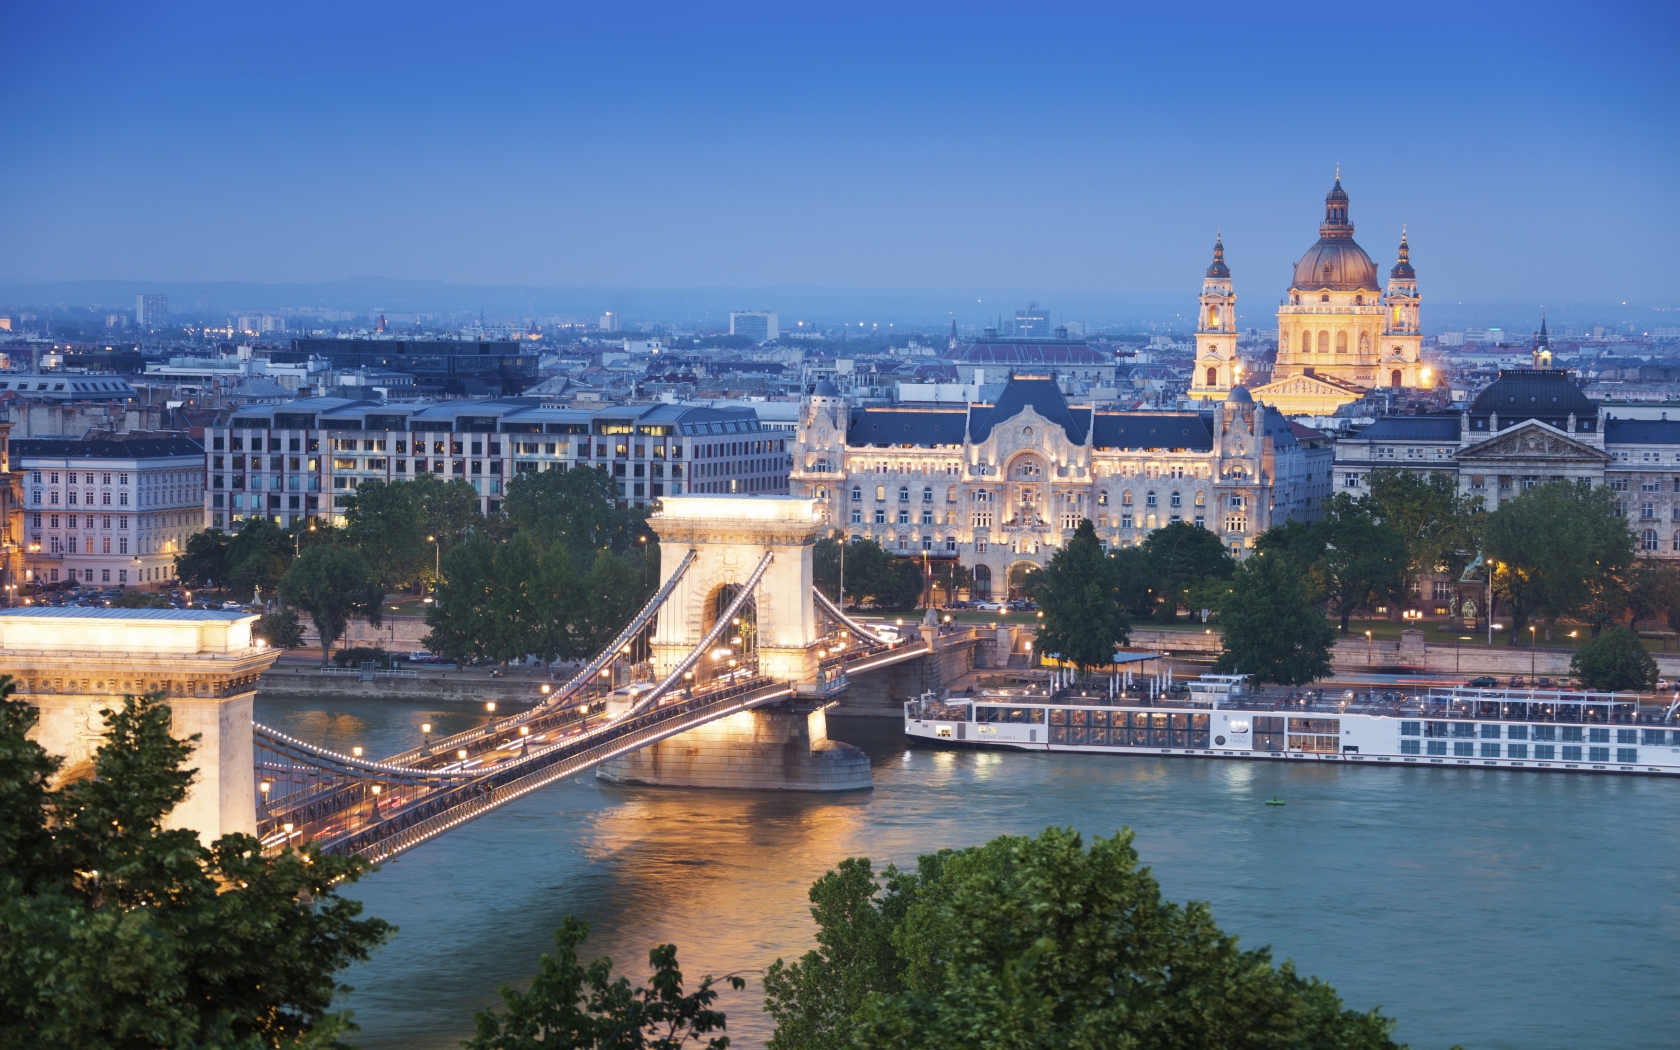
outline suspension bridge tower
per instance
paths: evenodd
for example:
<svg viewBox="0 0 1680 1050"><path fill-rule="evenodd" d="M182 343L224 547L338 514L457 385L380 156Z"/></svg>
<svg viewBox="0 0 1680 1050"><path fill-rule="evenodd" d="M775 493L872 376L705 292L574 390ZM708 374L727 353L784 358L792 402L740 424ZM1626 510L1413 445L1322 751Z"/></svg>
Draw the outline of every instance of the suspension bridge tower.
<svg viewBox="0 0 1680 1050"><path fill-rule="evenodd" d="M665 497L650 524L661 540L663 585L679 572L683 574L656 619L651 647L656 678L668 673L704 642L708 646L691 673L697 685L735 676L794 684L795 701L741 712L604 763L597 772L604 780L649 785L824 791L872 787L867 756L855 747L827 739L824 702L801 698L817 681L825 643L813 596L813 547L828 526L816 500L745 494ZM736 603L743 589L751 592L745 603Z"/></svg>

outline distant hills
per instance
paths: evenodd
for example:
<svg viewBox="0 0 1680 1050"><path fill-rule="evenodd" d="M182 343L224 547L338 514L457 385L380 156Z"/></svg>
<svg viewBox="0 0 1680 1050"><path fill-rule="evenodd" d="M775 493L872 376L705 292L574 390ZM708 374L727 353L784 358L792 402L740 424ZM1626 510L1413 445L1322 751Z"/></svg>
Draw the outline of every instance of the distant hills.
<svg viewBox="0 0 1680 1050"><path fill-rule="evenodd" d="M1173 295L1088 291L839 288L802 285L730 288L549 287L517 285L482 285L375 277L354 277L319 283L276 283L103 280L34 283L0 280L0 311L65 308L132 311L137 293L166 294L173 315L210 318L253 312L316 309L358 315L458 315L484 313L487 320L563 317L593 318L611 309L629 326L644 320L724 328L731 310L769 309L778 311L784 331L801 319L819 324L944 331L953 318L966 330L1009 317L1031 300L1042 304L1054 321L1082 321L1089 327L1141 331L1187 331L1196 314L1198 286ZM1498 324L1514 335L1538 326L1542 309L1553 325L1636 325L1641 330L1680 324L1680 306L1619 304L1455 303L1426 300L1423 313L1427 332ZM1274 297L1239 292L1239 326L1263 329L1274 327ZM208 309L199 310L200 296L207 297Z"/></svg>

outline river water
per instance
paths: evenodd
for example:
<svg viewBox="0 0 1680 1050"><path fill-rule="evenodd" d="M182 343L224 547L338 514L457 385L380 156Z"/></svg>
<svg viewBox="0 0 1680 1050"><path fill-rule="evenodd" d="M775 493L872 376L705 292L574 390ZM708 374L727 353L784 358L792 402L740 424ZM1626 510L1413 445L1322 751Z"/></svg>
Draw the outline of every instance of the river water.
<svg viewBox="0 0 1680 1050"><path fill-rule="evenodd" d="M875 790L838 796L611 787L587 775L546 788L401 856L348 891L401 930L347 980L364 1050L455 1047L471 1033L473 1011L499 1003L498 986L528 981L563 915L583 917L594 931L586 954L611 956L616 971L643 978L650 945L675 942L685 975L757 970L811 946L808 884L847 855L908 864L920 853L1063 825L1094 835L1134 828L1139 852L1173 900L1208 900L1221 927L1333 983L1351 1008L1379 1006L1399 1020L1398 1037L1417 1048L1526 1049L1680 1046L1680 834L1674 781L1433 768L1393 768L1022 753L908 751L894 721L832 718L830 735L865 748L874 763ZM446 734L483 720L473 708L339 700L315 705L257 701L257 719L311 741L385 755L418 743L418 723L430 719ZM734 1046L761 1047L769 1033L758 980L722 999Z"/></svg>

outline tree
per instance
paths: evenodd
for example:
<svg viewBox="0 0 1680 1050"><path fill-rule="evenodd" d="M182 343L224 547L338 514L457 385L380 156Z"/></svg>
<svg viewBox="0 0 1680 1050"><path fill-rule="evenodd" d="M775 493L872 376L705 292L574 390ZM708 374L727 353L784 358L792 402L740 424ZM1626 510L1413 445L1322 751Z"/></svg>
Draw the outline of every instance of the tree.
<svg viewBox="0 0 1680 1050"><path fill-rule="evenodd" d="M188 537L184 551L174 557L175 576L189 587L204 587L216 580L226 583L228 575L227 547L229 538L219 529L211 529L192 534Z"/></svg>
<svg viewBox="0 0 1680 1050"><path fill-rule="evenodd" d="M1190 590L1198 583L1208 578L1229 579L1235 568L1235 563L1216 534L1210 530L1177 520L1150 533L1141 546L1154 566L1159 593L1164 597L1171 620L1176 618L1176 608L1179 603L1187 603Z"/></svg>
<svg viewBox="0 0 1680 1050"><path fill-rule="evenodd" d="M1636 560L1628 579L1628 593L1627 610L1630 618L1629 629L1636 632L1642 620L1665 615L1671 607L1680 606L1680 573L1672 566L1654 557L1641 557Z"/></svg>
<svg viewBox="0 0 1680 1050"><path fill-rule="evenodd" d="M831 600L840 603L842 541L831 537L824 537L815 542L813 550L813 585Z"/></svg>
<svg viewBox="0 0 1680 1050"><path fill-rule="evenodd" d="M296 610L288 607L283 607L276 612L261 616L253 627L253 634L275 648L286 650L301 648L304 642L304 631Z"/></svg>
<svg viewBox="0 0 1680 1050"><path fill-rule="evenodd" d="M1156 595L1159 583L1153 562L1141 546L1128 546L1112 550L1109 555L1116 572L1117 599L1133 617L1150 617L1157 606Z"/></svg>
<svg viewBox="0 0 1680 1050"><path fill-rule="evenodd" d="M311 546L296 561L278 585L281 602L308 611L320 637L323 666L328 662L331 647L345 632L352 617L364 618L375 628L382 623L383 590L360 555L346 547Z"/></svg>
<svg viewBox="0 0 1680 1050"><path fill-rule="evenodd" d="M1324 546L1316 567L1322 581L1323 592L1331 610L1339 619L1341 633L1349 634L1349 622L1353 610L1372 601L1400 596L1406 571L1407 557L1404 539L1396 530L1376 519L1369 505L1353 499L1344 493L1337 493L1324 503L1324 518L1312 527L1323 537Z"/></svg>
<svg viewBox="0 0 1680 1050"><path fill-rule="evenodd" d="M1514 644L1531 620L1594 615L1603 616L1588 606L1613 604L1607 594L1622 578L1634 560L1634 539L1621 515L1621 505L1610 490L1559 481L1536 486L1505 502L1488 516L1484 534L1484 554L1493 567L1493 589L1512 615L1507 644Z"/></svg>
<svg viewBox="0 0 1680 1050"><path fill-rule="evenodd" d="M515 529L533 532L546 543L563 542L575 556L591 555L604 547L622 555L638 547L651 534L646 525L646 510L622 506L617 485L603 468L582 468L570 470L517 473L509 483L502 511Z"/></svg>
<svg viewBox="0 0 1680 1050"><path fill-rule="evenodd" d="M1571 674L1579 677L1588 688L1609 691L1640 690L1652 687L1658 679L1658 665L1634 632L1624 627L1614 627L1582 644L1571 659Z"/></svg>
<svg viewBox="0 0 1680 1050"><path fill-rule="evenodd" d="M427 540L427 525L420 498L425 482L367 480L344 498L344 541L361 555L380 584L391 591L416 584L430 575L432 546Z"/></svg>
<svg viewBox="0 0 1680 1050"><path fill-rule="evenodd" d="M1398 532L1405 544L1407 559L1398 593L1411 594L1424 576L1440 572L1456 578L1478 548L1480 523L1479 499L1458 493L1454 477L1438 471L1423 476L1399 468L1374 471L1370 477L1368 494L1362 498L1376 520Z"/></svg>
<svg viewBox="0 0 1680 1050"><path fill-rule="evenodd" d="M293 537L286 531L264 518L251 518L246 521L243 528L227 542L227 578L224 582L241 593L253 592L258 588L267 589L271 595L293 560L295 547Z"/></svg>
<svg viewBox="0 0 1680 1050"><path fill-rule="evenodd" d="M183 768L196 738L181 742L169 736L170 710L162 694L125 698L120 710L103 712L106 730L94 761L94 775L51 793L46 786L61 764L26 737L39 713L13 697L12 681L0 677L0 1045L70 1050L83 1047L261 1047L338 1044L334 1037L353 1026L328 1010L336 993L348 991L334 976L352 962L363 961L393 930L379 919L359 919L361 904L338 897L336 887L368 870L365 860L288 849L266 858L256 838L229 834L204 847L193 829L163 829L164 818L184 798L195 773Z"/></svg>
<svg viewBox="0 0 1680 1050"><path fill-rule="evenodd" d="M496 580L494 572L496 544L484 533L475 533L451 550L443 562L443 571L437 585L434 602L427 607L424 617L429 630L422 643L431 651L459 662L484 655L495 631L495 613L490 600Z"/></svg>
<svg viewBox="0 0 1680 1050"><path fill-rule="evenodd" d="M811 891L819 946L792 964L779 960L766 972L766 1009L778 1023L770 1050L835 1050L852 1045L916 1050L964 1046L1032 1047L1249 1048L1299 1046L1364 1050L1393 1047L1390 1019L1345 1009L1329 984L1298 976L1290 963L1274 966L1268 949L1244 951L1215 925L1207 905L1166 902L1147 869L1140 867L1129 830L1085 844L1076 832L1051 828L1032 838L1006 836L977 847L922 856L914 873L888 868L880 885L867 859L856 859L825 875Z"/></svg>
<svg viewBox="0 0 1680 1050"><path fill-rule="evenodd" d="M1220 610L1223 651L1213 667L1217 673L1241 673L1253 675L1256 681L1299 686L1327 676L1331 670L1330 656L1336 632L1310 600L1297 565L1290 559L1259 551L1240 566Z"/></svg>
<svg viewBox="0 0 1680 1050"><path fill-rule="evenodd" d="M122 608L145 609L149 608L162 609L172 608L172 604L168 597L162 594L127 589L111 600L112 607Z"/></svg>
<svg viewBox="0 0 1680 1050"><path fill-rule="evenodd" d="M625 977L611 978L611 959L600 957L586 967L578 963L577 948L588 936L588 925L568 915L556 935L556 952L542 956L539 971L526 993L503 985L500 992L508 1011L504 1016L489 1009L476 1013L476 1036L464 1044L470 1050L679 1050L689 1045L724 1050L730 1045L727 1036L705 1037L726 1030L725 1014L711 1008L718 995L712 977L706 976L695 991L685 995L674 944L657 945L648 955L653 971L649 986L633 988ZM731 975L724 979L736 990L746 987L744 979Z"/></svg>
<svg viewBox="0 0 1680 1050"><path fill-rule="evenodd" d="M1129 639L1130 618L1121 604L1117 565L1104 553L1090 519L1083 519L1071 540L1054 554L1042 573L1037 588L1037 600L1044 614L1034 649L1072 662L1082 671L1112 663L1116 647L1125 645Z"/></svg>

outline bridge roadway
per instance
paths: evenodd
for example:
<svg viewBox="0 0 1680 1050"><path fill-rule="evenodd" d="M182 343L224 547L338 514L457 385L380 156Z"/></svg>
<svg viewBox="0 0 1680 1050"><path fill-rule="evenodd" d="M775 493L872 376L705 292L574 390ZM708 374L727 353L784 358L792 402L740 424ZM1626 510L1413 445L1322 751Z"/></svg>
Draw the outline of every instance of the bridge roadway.
<svg viewBox="0 0 1680 1050"><path fill-rule="evenodd" d="M627 711L611 711L603 698L583 692L607 662L599 657L541 707L377 762L326 751L263 726L254 727L258 748L257 777L265 786L258 804L258 834L271 852L308 839L330 854L358 854L378 863L527 794L621 755L735 713L786 700L821 706L846 687L849 677L928 656L935 647L924 639L879 639L816 592L813 599L837 627L824 648L816 683L775 682L747 668L688 689L672 687L695 661L685 659L663 682L648 687ZM602 655L614 654L645 625L667 587ZM726 627L753 590L748 585L717 621ZM690 655L704 653L716 640L716 629ZM850 635L862 636L867 644L852 646Z"/></svg>

